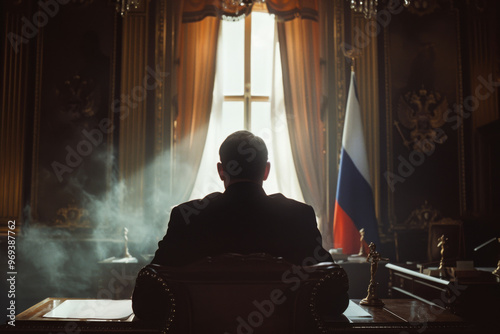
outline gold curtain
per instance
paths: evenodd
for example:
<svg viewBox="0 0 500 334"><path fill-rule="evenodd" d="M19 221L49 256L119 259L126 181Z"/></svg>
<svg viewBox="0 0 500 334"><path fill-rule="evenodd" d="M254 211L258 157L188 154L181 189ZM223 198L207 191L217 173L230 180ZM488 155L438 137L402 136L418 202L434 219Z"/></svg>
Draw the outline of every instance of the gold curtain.
<svg viewBox="0 0 500 334"><path fill-rule="evenodd" d="M300 185L305 201L313 206L320 221L320 231L323 231L323 223L326 223L326 178L325 155L325 126L321 118L321 83L320 58L320 35L318 23L312 20L298 18L294 20L283 22L278 22L278 31L283 71L283 78L285 102L292 151Z"/></svg>
<svg viewBox="0 0 500 334"><path fill-rule="evenodd" d="M208 129L211 109L216 66L216 55L220 20L211 16L200 21L189 23L181 23L178 42L178 68L176 72L177 92L177 107L175 121L175 137L174 172L173 189L179 190L183 189L182 193L174 194L179 196L179 201L186 200L189 196L194 184L200 164Z"/></svg>
<svg viewBox="0 0 500 334"><path fill-rule="evenodd" d="M266 0L269 12L277 16L283 71L285 101L288 117L293 155L301 186L305 200L314 207L317 215L322 218L326 218L326 208L325 201L326 191L324 126L320 118L320 98L321 90L318 15L318 0ZM189 196L198 170L206 137L210 112L215 72L215 60L217 45L217 35L220 18L237 17L250 14L252 6L232 6L230 1L222 0L184 0L182 8L182 22L179 42L180 62L177 81L178 89L178 110L176 134L177 158L174 184L181 186L173 189L186 189L185 197Z"/></svg>

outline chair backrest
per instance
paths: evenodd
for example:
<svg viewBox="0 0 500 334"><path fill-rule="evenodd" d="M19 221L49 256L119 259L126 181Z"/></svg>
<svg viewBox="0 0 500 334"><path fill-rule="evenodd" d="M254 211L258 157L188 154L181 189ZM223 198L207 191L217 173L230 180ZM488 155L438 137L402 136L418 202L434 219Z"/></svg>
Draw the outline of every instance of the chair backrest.
<svg viewBox="0 0 500 334"><path fill-rule="evenodd" d="M448 218L444 218L429 225L428 238L428 258L429 262L440 261L441 257L441 248L437 246L439 243L438 239L444 235L445 239L443 259L452 261L463 258L465 253L463 226L462 222Z"/></svg>
<svg viewBox="0 0 500 334"><path fill-rule="evenodd" d="M145 267L139 272L133 296L134 313L142 321L162 322L169 331L176 333L312 333L323 328L323 317L340 315L348 306L348 280L345 271L339 266L331 262L303 267L291 264L281 259L262 254L243 255L235 254L225 254L218 257L206 259L200 262L179 268L167 267L152 264Z"/></svg>
<svg viewBox="0 0 500 334"><path fill-rule="evenodd" d="M410 261L417 262L428 262L428 236L429 226L431 223L441 219L441 213L435 209L425 200L422 205L411 212L411 213L405 221L395 225L391 226L394 236L396 255L396 262L403 262Z"/></svg>

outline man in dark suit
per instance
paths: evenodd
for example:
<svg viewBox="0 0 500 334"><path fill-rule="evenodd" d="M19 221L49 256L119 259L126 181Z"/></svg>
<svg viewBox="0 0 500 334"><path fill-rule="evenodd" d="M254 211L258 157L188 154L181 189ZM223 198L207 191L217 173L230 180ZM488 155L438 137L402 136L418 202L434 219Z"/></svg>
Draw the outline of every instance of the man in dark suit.
<svg viewBox="0 0 500 334"><path fill-rule="evenodd" d="M325 261L333 261L330 255L321 245L321 235L317 228L314 211L311 206L286 198L282 194L266 195L262 187L263 181L267 179L270 167L266 145L262 139L247 131L239 131L229 135L219 149L220 161L217 165L218 173L225 186L225 193L213 193L200 200L194 200L181 204L172 210L167 232L159 246L152 263L171 266L180 266L194 262L208 256L214 256L226 253L248 254L253 253L265 253L278 257L282 257L292 263L300 265L308 265Z"/></svg>

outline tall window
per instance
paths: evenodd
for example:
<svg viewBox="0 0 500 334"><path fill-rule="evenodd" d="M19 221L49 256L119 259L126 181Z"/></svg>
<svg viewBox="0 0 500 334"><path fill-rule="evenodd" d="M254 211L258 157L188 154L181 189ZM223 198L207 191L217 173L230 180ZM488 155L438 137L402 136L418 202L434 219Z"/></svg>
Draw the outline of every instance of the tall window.
<svg viewBox="0 0 500 334"><path fill-rule="evenodd" d="M284 104L280 54L274 16L254 6L252 14L244 19L236 22L222 21L218 45L217 64L213 103L207 138L200 168L191 198L200 198L213 191L224 191L223 185L216 172L216 164L219 160L218 149L223 140L231 133L238 130L246 129L263 138L268 147L271 170L268 180L264 182L264 188L267 194L282 192L286 196L303 202L303 200L296 174L289 141Z"/></svg>

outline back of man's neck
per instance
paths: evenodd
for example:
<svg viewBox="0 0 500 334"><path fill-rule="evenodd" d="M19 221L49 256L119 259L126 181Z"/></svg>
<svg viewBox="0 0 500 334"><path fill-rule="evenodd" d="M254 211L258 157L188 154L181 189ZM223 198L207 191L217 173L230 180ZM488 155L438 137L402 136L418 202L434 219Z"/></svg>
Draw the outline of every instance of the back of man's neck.
<svg viewBox="0 0 500 334"><path fill-rule="evenodd" d="M252 183L257 185L261 187L262 187L263 183L263 181L257 181L249 179L234 179L232 180L226 184L225 185L226 190L229 186L240 183Z"/></svg>

